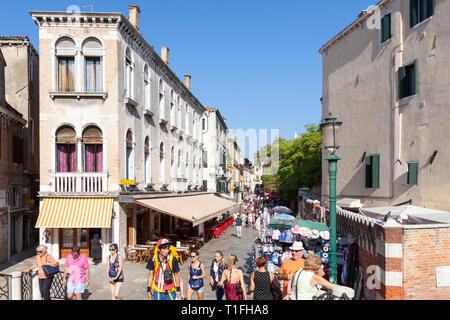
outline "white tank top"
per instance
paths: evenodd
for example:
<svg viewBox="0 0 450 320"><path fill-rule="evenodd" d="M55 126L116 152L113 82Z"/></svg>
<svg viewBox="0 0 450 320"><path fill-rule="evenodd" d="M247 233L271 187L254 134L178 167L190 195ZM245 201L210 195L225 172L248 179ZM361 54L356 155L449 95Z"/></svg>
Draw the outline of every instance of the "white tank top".
<svg viewBox="0 0 450 320"><path fill-rule="evenodd" d="M294 276L292 285L292 289L291 300L312 300L313 296L319 292L319 289L315 286L311 288L310 281L314 273L312 272L305 271L301 268Z"/></svg>

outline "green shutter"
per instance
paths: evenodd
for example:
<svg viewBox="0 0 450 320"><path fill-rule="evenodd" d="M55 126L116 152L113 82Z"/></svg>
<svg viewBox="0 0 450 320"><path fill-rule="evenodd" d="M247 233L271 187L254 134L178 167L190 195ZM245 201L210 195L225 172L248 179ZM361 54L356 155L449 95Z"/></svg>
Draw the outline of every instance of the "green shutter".
<svg viewBox="0 0 450 320"><path fill-rule="evenodd" d="M203 191L207 192L205 191L209 190L207 188L207 180L204 180L203 183Z"/></svg>
<svg viewBox="0 0 450 320"><path fill-rule="evenodd" d="M409 163L408 166L408 175L407 184L412 185L416 185L418 182L418 163Z"/></svg>
<svg viewBox="0 0 450 320"><path fill-rule="evenodd" d="M418 16L419 0L410 0L410 27L414 27L417 23L418 25Z"/></svg>
<svg viewBox="0 0 450 320"><path fill-rule="evenodd" d="M434 11L435 1L433 0L427 0L427 17L430 17L434 15Z"/></svg>
<svg viewBox="0 0 450 320"><path fill-rule="evenodd" d="M404 83L406 76L406 67L400 67L398 71L398 93L399 99L401 99L405 97Z"/></svg>
<svg viewBox="0 0 450 320"><path fill-rule="evenodd" d="M390 39L391 37L391 14L386 14L382 19L382 43Z"/></svg>
<svg viewBox="0 0 450 320"><path fill-rule="evenodd" d="M411 67L411 80L410 78L411 84L411 95L415 95L416 93L417 84L416 80L417 68L417 64L415 61L414 63Z"/></svg>
<svg viewBox="0 0 450 320"><path fill-rule="evenodd" d="M380 156L378 155L374 156L372 156L372 188L379 188L380 184L380 179L379 175L380 167Z"/></svg>
<svg viewBox="0 0 450 320"><path fill-rule="evenodd" d="M207 151L204 151L203 162L203 167L206 168L208 167L208 158L207 158L208 156Z"/></svg>
<svg viewBox="0 0 450 320"><path fill-rule="evenodd" d="M368 156L365 159L365 187L368 188L372 188L372 157Z"/></svg>

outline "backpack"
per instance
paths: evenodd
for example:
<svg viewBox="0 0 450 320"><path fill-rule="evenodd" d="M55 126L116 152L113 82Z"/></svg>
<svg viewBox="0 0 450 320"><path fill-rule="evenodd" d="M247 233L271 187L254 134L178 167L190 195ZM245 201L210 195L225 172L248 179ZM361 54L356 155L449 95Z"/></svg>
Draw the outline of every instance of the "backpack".
<svg viewBox="0 0 450 320"><path fill-rule="evenodd" d="M176 280L173 271L173 259L177 259L177 255L175 247L171 246L170 248L169 255L169 259L168 263L169 265L169 269L171 273L173 284L172 288L168 290L159 289L156 285L155 281L157 272L160 267L161 267L159 259L158 250L155 250L155 253L152 259L153 259L154 265L155 266L154 271L152 283L151 287L153 292L171 293L175 291L176 291ZM163 268L162 272L165 272L168 271ZM175 250L175 255L174 253Z"/></svg>

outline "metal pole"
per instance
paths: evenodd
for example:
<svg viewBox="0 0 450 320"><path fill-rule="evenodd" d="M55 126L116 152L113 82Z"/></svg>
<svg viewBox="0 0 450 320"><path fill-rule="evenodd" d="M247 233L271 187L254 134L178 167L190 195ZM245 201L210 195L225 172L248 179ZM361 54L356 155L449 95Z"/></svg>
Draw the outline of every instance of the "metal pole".
<svg viewBox="0 0 450 320"><path fill-rule="evenodd" d="M331 246L330 261L330 282L337 283L337 255L336 232L336 182L337 166L337 162L342 159L335 155L331 155L327 160L329 163L329 179L330 201L329 199L330 207L330 242Z"/></svg>

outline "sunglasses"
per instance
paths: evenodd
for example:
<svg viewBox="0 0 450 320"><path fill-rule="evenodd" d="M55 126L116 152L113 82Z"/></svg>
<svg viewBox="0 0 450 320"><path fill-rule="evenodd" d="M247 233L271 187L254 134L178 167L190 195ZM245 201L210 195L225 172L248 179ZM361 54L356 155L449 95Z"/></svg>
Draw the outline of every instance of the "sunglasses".
<svg viewBox="0 0 450 320"><path fill-rule="evenodd" d="M36 253L42 253L42 251L36 251Z"/></svg>
<svg viewBox="0 0 450 320"><path fill-rule="evenodd" d="M291 252L301 252L303 250L291 250Z"/></svg>
<svg viewBox="0 0 450 320"><path fill-rule="evenodd" d="M108 251L116 251L116 249L112 248Z"/></svg>
<svg viewBox="0 0 450 320"><path fill-rule="evenodd" d="M192 255L191 258L196 258L198 256Z"/></svg>

